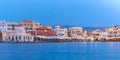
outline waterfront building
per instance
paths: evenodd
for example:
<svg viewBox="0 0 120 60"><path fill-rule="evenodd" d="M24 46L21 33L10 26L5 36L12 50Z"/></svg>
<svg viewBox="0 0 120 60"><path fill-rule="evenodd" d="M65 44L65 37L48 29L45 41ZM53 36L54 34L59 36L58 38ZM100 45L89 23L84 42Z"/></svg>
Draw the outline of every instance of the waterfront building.
<svg viewBox="0 0 120 60"><path fill-rule="evenodd" d="M2 33L0 33L0 42L3 38L2 37Z"/></svg>
<svg viewBox="0 0 120 60"><path fill-rule="evenodd" d="M89 35L88 31L86 30L83 31L83 36L86 37L90 36Z"/></svg>
<svg viewBox="0 0 120 60"><path fill-rule="evenodd" d="M24 27L26 31L30 31L34 30L40 26L42 25L38 22L34 22L31 20L22 20L24 21L20 22L21 26L23 26Z"/></svg>
<svg viewBox="0 0 120 60"><path fill-rule="evenodd" d="M56 25L54 30L56 31L57 36L62 36L67 37L68 35L68 29L67 28L63 28L59 25Z"/></svg>
<svg viewBox="0 0 120 60"><path fill-rule="evenodd" d="M112 27L111 29L110 27L108 32L110 37L116 37L117 33L117 32L116 28Z"/></svg>
<svg viewBox="0 0 120 60"><path fill-rule="evenodd" d="M71 36L74 37L78 37L82 36L83 32L83 31L82 27L72 27L71 29L70 27Z"/></svg>
<svg viewBox="0 0 120 60"><path fill-rule="evenodd" d="M10 31L14 31L16 27L20 27L21 26L20 23L16 22L7 22L7 26L8 26L7 30Z"/></svg>
<svg viewBox="0 0 120 60"><path fill-rule="evenodd" d="M68 37L71 37L71 34L69 26L67 29L66 27L67 32L68 33L66 33Z"/></svg>
<svg viewBox="0 0 120 60"><path fill-rule="evenodd" d="M95 37L98 37L102 31L101 29L97 29L92 31L92 35Z"/></svg>
<svg viewBox="0 0 120 60"><path fill-rule="evenodd" d="M6 32L0 32L0 42L1 40L4 41L6 36Z"/></svg>
<svg viewBox="0 0 120 60"><path fill-rule="evenodd" d="M37 30L32 30L30 31L26 31L26 33L31 34L34 38L37 34Z"/></svg>
<svg viewBox="0 0 120 60"><path fill-rule="evenodd" d="M114 29L116 33L116 37L120 37L120 26L115 26Z"/></svg>
<svg viewBox="0 0 120 60"><path fill-rule="evenodd" d="M100 34L100 36L98 37L104 38L109 36L108 32L102 32L98 34Z"/></svg>
<svg viewBox="0 0 120 60"><path fill-rule="evenodd" d="M0 21L0 32L6 32L7 30L7 23L4 21Z"/></svg>
<svg viewBox="0 0 120 60"><path fill-rule="evenodd" d="M6 40L8 41L17 42L33 42L33 36L31 36L31 35L26 33L25 29L22 27L15 27L14 31L10 32L11 31L7 32Z"/></svg>
<svg viewBox="0 0 120 60"><path fill-rule="evenodd" d="M93 31L92 34L97 37L108 37L109 35L107 31L101 29L97 29Z"/></svg>
<svg viewBox="0 0 120 60"><path fill-rule="evenodd" d="M43 26L38 22L34 22L35 28L37 28L41 26Z"/></svg>
<svg viewBox="0 0 120 60"><path fill-rule="evenodd" d="M20 25L24 27L26 31L26 33L28 33L35 37L37 33L36 29L42 25L38 22L35 22L31 20L22 20L24 21L20 22Z"/></svg>
<svg viewBox="0 0 120 60"><path fill-rule="evenodd" d="M53 31L51 26L50 26L41 26L36 29L37 31L37 35L44 36L56 36L56 32L54 30Z"/></svg>
<svg viewBox="0 0 120 60"><path fill-rule="evenodd" d="M117 32L117 36L120 37L120 29L118 29Z"/></svg>
<svg viewBox="0 0 120 60"><path fill-rule="evenodd" d="M109 32L109 28L103 28L103 32Z"/></svg>
<svg viewBox="0 0 120 60"><path fill-rule="evenodd" d="M7 29L7 23L4 21L0 21L0 40L5 40Z"/></svg>

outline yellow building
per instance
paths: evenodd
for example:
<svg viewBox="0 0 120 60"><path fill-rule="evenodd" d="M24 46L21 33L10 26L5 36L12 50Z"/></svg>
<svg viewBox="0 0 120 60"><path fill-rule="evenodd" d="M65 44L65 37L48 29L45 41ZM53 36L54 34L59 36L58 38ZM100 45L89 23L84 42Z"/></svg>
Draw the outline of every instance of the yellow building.
<svg viewBox="0 0 120 60"><path fill-rule="evenodd" d="M6 32L0 32L0 40L5 40L6 36Z"/></svg>
<svg viewBox="0 0 120 60"><path fill-rule="evenodd" d="M109 28L109 36L112 36L113 37L117 35L117 30L114 28Z"/></svg>
<svg viewBox="0 0 120 60"><path fill-rule="evenodd" d="M34 30L41 25L40 24L39 22L34 22L30 20L24 20L20 23L21 25L22 26L26 29L24 30L29 31Z"/></svg>

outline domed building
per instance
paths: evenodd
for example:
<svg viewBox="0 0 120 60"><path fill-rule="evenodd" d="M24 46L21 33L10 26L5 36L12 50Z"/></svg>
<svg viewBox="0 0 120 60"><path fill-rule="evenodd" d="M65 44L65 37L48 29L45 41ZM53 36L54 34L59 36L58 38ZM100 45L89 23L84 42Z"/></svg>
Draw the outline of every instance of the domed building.
<svg viewBox="0 0 120 60"><path fill-rule="evenodd" d="M22 27L16 27L14 31L12 32L8 32L7 35L6 39L9 41L20 42L32 42L33 40L33 36L31 36L31 35L26 33L25 29Z"/></svg>

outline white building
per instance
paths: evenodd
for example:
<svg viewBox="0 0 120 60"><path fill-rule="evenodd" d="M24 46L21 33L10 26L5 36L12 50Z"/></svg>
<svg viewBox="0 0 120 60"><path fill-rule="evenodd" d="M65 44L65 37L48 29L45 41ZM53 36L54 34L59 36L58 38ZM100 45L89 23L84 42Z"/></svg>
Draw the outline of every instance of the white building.
<svg viewBox="0 0 120 60"><path fill-rule="evenodd" d="M120 37L120 27L117 31L117 36Z"/></svg>
<svg viewBox="0 0 120 60"><path fill-rule="evenodd" d="M99 33L100 35L100 37L108 37L109 35L109 33L107 32L103 32Z"/></svg>
<svg viewBox="0 0 120 60"><path fill-rule="evenodd" d="M0 32L6 32L7 30L7 23L4 21L0 21Z"/></svg>
<svg viewBox="0 0 120 60"><path fill-rule="evenodd" d="M67 28L63 28L59 25L57 25L56 24L55 29L57 36L64 36L64 37L68 36L67 33Z"/></svg>
<svg viewBox="0 0 120 60"><path fill-rule="evenodd" d="M93 31L92 30L92 34L98 35L98 37L103 37L101 38L105 37L108 37L109 35L108 31L107 30L105 31L101 29L97 29Z"/></svg>
<svg viewBox="0 0 120 60"><path fill-rule="evenodd" d="M82 36L83 32L83 31L82 27L73 27L69 29L71 30L70 31L71 37L78 37Z"/></svg>
<svg viewBox="0 0 120 60"><path fill-rule="evenodd" d="M5 40L7 29L7 23L4 21L0 21L0 40Z"/></svg>
<svg viewBox="0 0 120 60"><path fill-rule="evenodd" d="M114 34L117 36L115 37L120 37L120 26L116 26L115 28L114 26L114 32L115 30Z"/></svg>
<svg viewBox="0 0 120 60"><path fill-rule="evenodd" d="M14 31L15 32L7 32L7 35L6 40L16 42L32 42L33 40L33 36L31 36L31 35L26 33L25 29L22 27L16 27Z"/></svg>
<svg viewBox="0 0 120 60"><path fill-rule="evenodd" d="M7 26L8 26L7 30L10 31L15 31L13 30L17 27L20 27L21 26L20 23L16 22L7 22Z"/></svg>

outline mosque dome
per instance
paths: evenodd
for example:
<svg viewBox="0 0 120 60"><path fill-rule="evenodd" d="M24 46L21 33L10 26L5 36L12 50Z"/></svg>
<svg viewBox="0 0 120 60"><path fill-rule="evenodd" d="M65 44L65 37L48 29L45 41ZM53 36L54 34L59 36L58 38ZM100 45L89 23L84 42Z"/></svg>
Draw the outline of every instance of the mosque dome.
<svg viewBox="0 0 120 60"><path fill-rule="evenodd" d="M17 34L25 34L26 32L24 28L22 27L16 27L14 32Z"/></svg>

